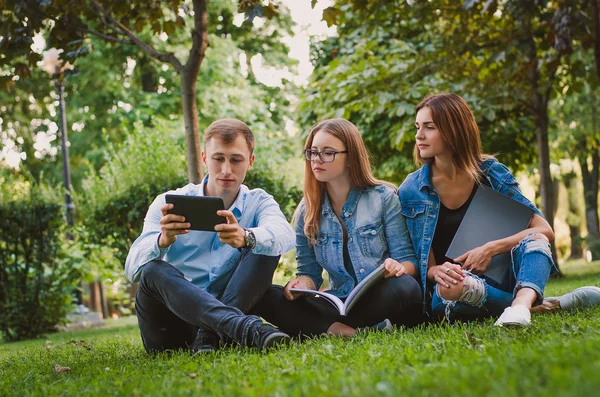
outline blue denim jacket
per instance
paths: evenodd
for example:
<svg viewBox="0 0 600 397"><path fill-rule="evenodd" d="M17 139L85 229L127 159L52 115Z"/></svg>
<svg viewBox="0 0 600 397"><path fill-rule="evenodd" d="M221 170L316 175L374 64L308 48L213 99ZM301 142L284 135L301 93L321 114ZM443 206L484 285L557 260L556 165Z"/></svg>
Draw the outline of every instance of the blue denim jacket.
<svg viewBox="0 0 600 397"><path fill-rule="evenodd" d="M414 247L415 253L419 263L418 269L425 297L424 306L427 302L427 270L428 258L438 218L440 206L439 196L431 184L431 164L427 163L418 170L408 175L399 188L398 192L402 208L402 214L405 218ZM483 182L505 195L532 208L536 214L543 216L539 210L523 195L515 178L506 166L491 157L479 165L485 179Z"/></svg>
<svg viewBox="0 0 600 397"><path fill-rule="evenodd" d="M416 267L417 263L404 218L400 215L401 209L398 197L392 188L382 185L361 190L352 188L340 215L348 234L348 250L358 283L390 257L400 262L411 261ZM325 195L320 221L319 230L315 245L311 245L303 230L304 226L305 204L303 200L300 204L296 229L296 242L297 276L303 275L311 278L319 289L323 281L322 276L323 268L328 272L330 284L330 292L341 298L346 297L355 286L354 280L343 266L343 232L342 227L332 208L327 195Z"/></svg>

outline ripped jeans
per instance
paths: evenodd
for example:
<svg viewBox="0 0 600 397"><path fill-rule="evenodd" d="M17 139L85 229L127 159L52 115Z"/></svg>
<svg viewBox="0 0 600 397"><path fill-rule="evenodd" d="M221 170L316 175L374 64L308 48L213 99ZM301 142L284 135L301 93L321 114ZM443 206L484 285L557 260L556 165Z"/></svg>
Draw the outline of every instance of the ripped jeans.
<svg viewBox="0 0 600 397"><path fill-rule="evenodd" d="M510 306L519 289L526 287L534 290L538 296L533 306L543 303L544 289L550 274L555 267L551 254L550 244L544 238L536 238L534 234L530 234L520 241L511 251L511 271L502 285L484 276L479 277L469 272L467 277L473 277L481 282L477 283L484 288L483 293L474 292L466 299L461 299L454 301L449 301L440 297L438 293L438 285L436 284L433 290L432 305L432 311L435 316L445 315L449 322L456 320L467 320L500 315L506 307ZM466 300L468 303L460 300Z"/></svg>

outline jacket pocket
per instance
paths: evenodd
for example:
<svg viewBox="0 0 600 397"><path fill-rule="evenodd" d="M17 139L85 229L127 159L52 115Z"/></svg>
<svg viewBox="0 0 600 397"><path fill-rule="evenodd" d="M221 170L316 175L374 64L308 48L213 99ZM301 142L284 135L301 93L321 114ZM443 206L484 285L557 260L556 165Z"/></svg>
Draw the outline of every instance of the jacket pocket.
<svg viewBox="0 0 600 397"><path fill-rule="evenodd" d="M402 215L406 218L414 218L424 213L425 211L425 204L408 204L406 205L402 205L401 211Z"/></svg>
<svg viewBox="0 0 600 397"><path fill-rule="evenodd" d="M404 217L412 240L414 245L417 246L417 242L420 242L423 236L424 226L425 221L424 216L426 212L426 204L415 203L415 204L408 203L406 204L402 204L401 212Z"/></svg>
<svg viewBox="0 0 600 397"><path fill-rule="evenodd" d="M376 257L382 257L387 247L383 230L383 224L380 220L379 222L364 226L357 229L360 242L361 250L365 256Z"/></svg>
<svg viewBox="0 0 600 397"><path fill-rule="evenodd" d="M315 255L317 263L322 266L327 263L327 248L328 236L324 235L326 236L321 236L317 238L314 249L315 251Z"/></svg>

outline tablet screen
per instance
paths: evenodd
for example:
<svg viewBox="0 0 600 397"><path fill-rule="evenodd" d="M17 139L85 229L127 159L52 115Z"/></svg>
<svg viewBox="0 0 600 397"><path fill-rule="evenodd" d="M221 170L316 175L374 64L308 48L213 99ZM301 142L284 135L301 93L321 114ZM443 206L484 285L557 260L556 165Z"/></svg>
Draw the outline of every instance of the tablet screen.
<svg viewBox="0 0 600 397"><path fill-rule="evenodd" d="M218 224L227 223L226 217L217 216L217 211L224 210L224 203L222 197L198 196L190 196L166 194L166 203L171 203L175 207L168 211L169 214L174 214L184 216L187 222L191 223L190 230L206 231L210 231L214 232L214 227Z"/></svg>

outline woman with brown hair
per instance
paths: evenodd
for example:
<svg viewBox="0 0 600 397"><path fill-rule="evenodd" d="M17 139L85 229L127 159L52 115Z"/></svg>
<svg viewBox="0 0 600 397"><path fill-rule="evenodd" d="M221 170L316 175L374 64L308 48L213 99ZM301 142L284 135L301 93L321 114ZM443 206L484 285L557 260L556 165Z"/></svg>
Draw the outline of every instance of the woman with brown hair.
<svg viewBox="0 0 600 397"><path fill-rule="evenodd" d="M304 197L295 213L297 274L284 288L273 286L262 299L260 315L291 335L314 335L327 334L352 336L358 327L367 327L376 324L378 329L396 325L412 325L420 321L422 292L417 281L416 260L404 219L400 213L400 204L394 186L373 177L366 147L356 126L345 119L329 119L316 124L307 138L304 152L306 160L304 184ZM328 272L330 292L343 300L357 284L380 266L385 266L384 277L363 295L347 316L340 316L332 306L321 299L292 292L290 288L319 289L323 283L322 272ZM266 301L270 308L264 311Z"/></svg>
<svg viewBox="0 0 600 397"><path fill-rule="evenodd" d="M492 156L482 153L479 130L471 110L462 98L454 94L439 94L426 97L416 108L416 143L414 151L415 162L422 167L408 176L399 189L399 196L417 257L420 261L419 271L427 305L430 296L432 313L440 315L445 314L448 320L495 316L500 316L495 325L529 325L531 307L542 303L545 285L554 266L549 245L554 238L553 230L537 208L523 195L516 180L509 170ZM526 230L506 238L490 242L469 251L457 258L447 258L445 254L477 189L480 185L485 185L531 208L534 214ZM512 260L508 276L500 283L483 274L494 255L510 252Z"/></svg>

